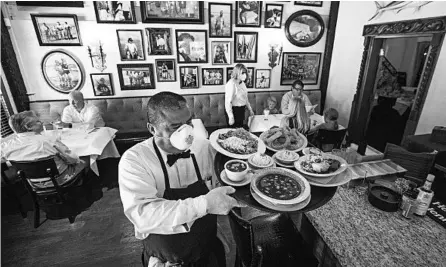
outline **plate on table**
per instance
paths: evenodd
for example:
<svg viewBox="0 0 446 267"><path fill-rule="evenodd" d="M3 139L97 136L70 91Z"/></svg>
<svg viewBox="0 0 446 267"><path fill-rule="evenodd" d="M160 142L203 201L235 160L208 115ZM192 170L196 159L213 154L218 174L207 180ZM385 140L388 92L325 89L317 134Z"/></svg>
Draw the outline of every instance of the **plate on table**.
<svg viewBox="0 0 446 267"><path fill-rule="evenodd" d="M306 177L311 179L314 181L320 181L321 183L325 183L333 177L340 174L346 170L348 166L347 162L343 158L334 155L325 153L321 155L306 155L301 157L294 163L294 167L302 174Z"/></svg>
<svg viewBox="0 0 446 267"><path fill-rule="evenodd" d="M251 187L254 192L263 199L273 204L286 205L292 205L297 204L307 199L311 192L311 188L307 180L302 175L290 170L282 168L266 168L255 172L251 182Z"/></svg>
<svg viewBox="0 0 446 267"><path fill-rule="evenodd" d="M258 137L251 133L241 128L236 129L230 128L226 128L224 129L219 129L215 131L210 135L209 140L214 149L215 149L222 154L232 158L245 160L252 156L257 152L262 153L266 152L266 147L262 140ZM229 137L227 138L220 138L222 137Z"/></svg>
<svg viewBox="0 0 446 267"><path fill-rule="evenodd" d="M354 178L354 174L351 169L348 168L347 170L337 175L333 176L328 179L324 179L322 180L320 179L307 176L303 176L306 178L310 185L321 187L335 187L343 185L349 182Z"/></svg>
<svg viewBox="0 0 446 267"><path fill-rule="evenodd" d="M244 180L237 182L231 180L227 177L225 169L224 168L220 174L220 177L221 179L225 184L237 187L239 187L247 185L250 183L253 176L253 171L248 171L247 175L246 175Z"/></svg>
<svg viewBox="0 0 446 267"><path fill-rule="evenodd" d="M251 186L251 194L254 199L260 204L263 206L273 210L285 212L289 212L296 211L300 210L304 208L310 203L311 199L311 195L310 195L303 201L297 204L289 205L274 204L266 200L265 200L255 193Z"/></svg>
<svg viewBox="0 0 446 267"><path fill-rule="evenodd" d="M277 152L280 150L284 149L295 152L298 152L307 147L308 141L306 137L302 134L298 132L293 129L290 131L284 128L277 127L273 127L267 131L263 132L259 137L264 143L267 148L272 151ZM285 146L285 142L287 142L289 137L291 145Z"/></svg>
<svg viewBox="0 0 446 267"><path fill-rule="evenodd" d="M281 167L293 169L295 168L294 165L295 164L289 164L291 165L284 164L278 161L276 158L275 153L272 157L275 162L276 165Z"/></svg>

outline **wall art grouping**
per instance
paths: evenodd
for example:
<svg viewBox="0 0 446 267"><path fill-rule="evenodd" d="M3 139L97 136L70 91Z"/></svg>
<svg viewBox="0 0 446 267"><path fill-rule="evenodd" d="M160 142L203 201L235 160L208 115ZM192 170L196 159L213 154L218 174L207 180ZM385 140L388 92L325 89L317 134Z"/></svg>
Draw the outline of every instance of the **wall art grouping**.
<svg viewBox="0 0 446 267"><path fill-rule="evenodd" d="M122 62L139 61L144 64L116 64L121 90L155 89L155 76L157 82L177 82L176 64L196 64L209 63L213 65L231 65L235 63L257 63L259 51L259 31L233 31L233 27L260 27L281 29L285 4L267 3L262 15L262 1L237 1L234 3L208 3L208 30L200 29L179 29L148 27L141 29L116 29L119 56ZM245 81L247 88L266 89L271 87L271 70L282 61L280 85L289 85L296 79L301 79L306 84L317 84L320 69L321 53L283 53L283 44L278 45L269 44L267 55L269 62L267 69L248 67L248 77ZM146 23L205 24L203 1L141 1L139 6L141 14L141 22ZM77 16L72 14L30 14L40 46L82 46L81 36ZM42 61L43 76L50 87L59 92L68 93L73 90L81 89L85 78L82 66L77 59L66 51L57 50L47 53ZM299 47L307 47L316 44L323 36L325 29L324 21L319 14L311 10L300 10L290 15L284 25L285 35L289 42ZM118 1L93 1L97 24L137 24L137 10L133 1L124 2ZM112 73L90 73L94 96L114 96ZM180 87L184 89L199 88L200 78L199 66L178 66ZM201 82L202 86L224 85L224 68L202 67L201 72ZM106 69L105 60L106 55L99 39L99 51L87 47L92 66L102 72ZM294 1L294 5L322 6L322 1ZM176 55L176 58L155 58L155 64L143 63L151 56ZM231 78L232 67L226 67L226 81ZM222 40L212 41L207 38L231 38L231 41ZM233 20L233 10L236 16Z"/></svg>

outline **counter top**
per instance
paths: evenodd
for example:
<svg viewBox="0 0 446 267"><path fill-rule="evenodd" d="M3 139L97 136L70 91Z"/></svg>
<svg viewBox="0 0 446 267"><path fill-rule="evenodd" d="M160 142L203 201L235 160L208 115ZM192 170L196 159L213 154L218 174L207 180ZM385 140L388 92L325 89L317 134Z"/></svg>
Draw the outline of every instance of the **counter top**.
<svg viewBox="0 0 446 267"><path fill-rule="evenodd" d="M318 209L304 213L329 248L341 266L442 266L446 266L446 230L427 216L407 219L401 215L401 211L395 212L385 212L377 209L368 202L365 188L349 188L339 187L337 192L330 202Z"/></svg>

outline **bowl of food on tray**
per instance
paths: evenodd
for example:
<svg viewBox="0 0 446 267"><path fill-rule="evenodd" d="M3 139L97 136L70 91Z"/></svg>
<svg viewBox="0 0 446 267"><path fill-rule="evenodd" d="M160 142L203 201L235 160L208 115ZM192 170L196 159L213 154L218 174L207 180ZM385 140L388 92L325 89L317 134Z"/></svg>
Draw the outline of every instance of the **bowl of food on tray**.
<svg viewBox="0 0 446 267"><path fill-rule="evenodd" d="M242 128L234 129L226 128L224 129L219 129L215 131L210 135L209 140L214 149L223 154L229 157L239 159L243 159L245 160L252 156L256 153L264 153L266 149L265 144L258 137Z"/></svg>
<svg viewBox="0 0 446 267"><path fill-rule="evenodd" d="M343 172L347 169L348 164L344 159L338 156L323 153L325 154L313 155L311 154L300 157L294 164L295 168L301 173L305 176L308 176L312 178L324 179L325 178L330 178Z"/></svg>
<svg viewBox="0 0 446 267"><path fill-rule="evenodd" d="M306 147L308 143L308 141L306 137L295 129L291 129L288 127L274 127L262 133L259 138L263 141L268 149L275 152L285 149L291 151L296 152L300 151Z"/></svg>
<svg viewBox="0 0 446 267"><path fill-rule="evenodd" d="M254 170L259 169L274 167L275 162L274 161L271 157L265 154L261 153L257 153L247 159L249 160L247 161L250 168Z"/></svg>
<svg viewBox="0 0 446 267"><path fill-rule="evenodd" d="M245 177L248 172L248 167L247 163L241 160L228 160L230 161L226 162L224 166L227 178L232 181L237 182L239 182L245 179Z"/></svg>
<svg viewBox="0 0 446 267"><path fill-rule="evenodd" d="M321 155L323 153L319 148L313 147L307 147L303 149L302 152L305 155Z"/></svg>
<svg viewBox="0 0 446 267"><path fill-rule="evenodd" d="M286 150L282 150L277 152L274 154L276 160L280 163L286 165L291 165L300 158L297 152Z"/></svg>

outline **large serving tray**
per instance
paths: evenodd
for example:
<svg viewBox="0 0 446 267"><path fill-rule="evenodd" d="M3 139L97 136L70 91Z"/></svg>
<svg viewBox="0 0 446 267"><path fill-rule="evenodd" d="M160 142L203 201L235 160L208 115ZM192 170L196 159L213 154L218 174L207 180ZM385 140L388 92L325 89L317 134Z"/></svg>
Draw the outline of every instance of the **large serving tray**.
<svg viewBox="0 0 446 267"><path fill-rule="evenodd" d="M362 179L366 177L369 178L378 176L382 176L395 174L402 173L406 172L407 170L391 161L390 159L383 159L385 160L380 160L360 163L356 164L348 165L348 175L352 176L352 180L358 179Z"/></svg>

